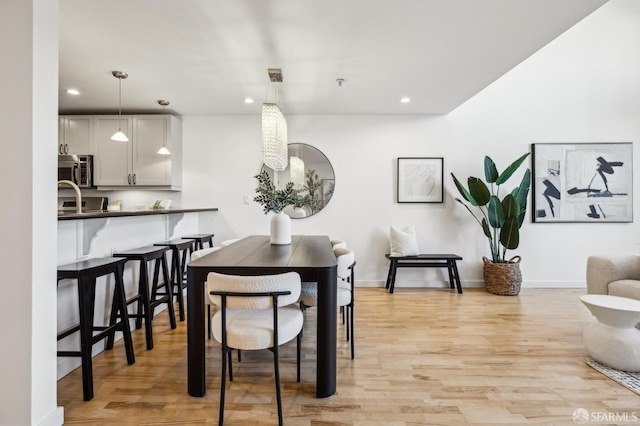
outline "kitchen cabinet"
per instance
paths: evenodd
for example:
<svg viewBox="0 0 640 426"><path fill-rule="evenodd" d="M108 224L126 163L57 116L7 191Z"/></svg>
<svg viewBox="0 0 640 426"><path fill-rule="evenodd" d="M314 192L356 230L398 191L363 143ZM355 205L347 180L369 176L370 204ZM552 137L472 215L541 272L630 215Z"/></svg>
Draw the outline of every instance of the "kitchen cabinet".
<svg viewBox="0 0 640 426"><path fill-rule="evenodd" d="M93 130L94 120L93 116L87 115L68 115L66 116L59 116L59 127L58 150L59 155L73 154L80 155L89 155L93 154L93 140L94 134Z"/></svg>
<svg viewBox="0 0 640 426"><path fill-rule="evenodd" d="M95 116L94 128L94 181L98 189L123 189L123 187L146 189L182 190L182 136L181 121L176 117L168 115L124 115L120 118L116 116ZM129 139L129 142L119 142L109 139L120 127ZM156 153L164 145L168 148L171 154L167 156Z"/></svg>

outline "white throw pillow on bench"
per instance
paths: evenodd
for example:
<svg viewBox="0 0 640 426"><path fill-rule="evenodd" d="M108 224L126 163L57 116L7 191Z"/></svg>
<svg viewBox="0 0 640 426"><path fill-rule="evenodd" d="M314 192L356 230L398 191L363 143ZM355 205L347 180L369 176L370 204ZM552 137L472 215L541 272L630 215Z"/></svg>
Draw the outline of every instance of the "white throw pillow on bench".
<svg viewBox="0 0 640 426"><path fill-rule="evenodd" d="M415 228L412 226L400 226L402 227L390 226L390 256L394 257L407 256L415 256L419 254L416 237Z"/></svg>

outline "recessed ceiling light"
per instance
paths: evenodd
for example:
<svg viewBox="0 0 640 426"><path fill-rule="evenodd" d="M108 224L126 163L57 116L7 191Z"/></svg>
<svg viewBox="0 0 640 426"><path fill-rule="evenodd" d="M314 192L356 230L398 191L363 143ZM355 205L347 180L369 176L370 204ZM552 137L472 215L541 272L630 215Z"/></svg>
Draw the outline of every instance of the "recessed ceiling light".
<svg viewBox="0 0 640 426"><path fill-rule="evenodd" d="M408 97L404 97L401 99L401 103L408 103L410 102L410 98Z"/></svg>
<svg viewBox="0 0 640 426"><path fill-rule="evenodd" d="M250 104L254 103L254 100L251 98L245 98L244 101L245 103Z"/></svg>
<svg viewBox="0 0 640 426"><path fill-rule="evenodd" d="M81 93L76 89L71 88L66 90L66 93L72 95L78 95Z"/></svg>

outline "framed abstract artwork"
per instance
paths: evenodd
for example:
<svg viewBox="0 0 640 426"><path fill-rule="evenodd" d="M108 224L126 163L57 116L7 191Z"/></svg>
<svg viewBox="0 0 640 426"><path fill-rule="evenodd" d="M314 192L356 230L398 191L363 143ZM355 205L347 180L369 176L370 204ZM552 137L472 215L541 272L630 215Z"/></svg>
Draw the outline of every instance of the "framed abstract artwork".
<svg viewBox="0 0 640 426"><path fill-rule="evenodd" d="M442 203L444 200L443 157L401 157L397 159L397 203Z"/></svg>
<svg viewBox="0 0 640 426"><path fill-rule="evenodd" d="M633 222L633 194L632 165L633 155L632 142L624 143L532 143L533 179L533 222Z"/></svg>

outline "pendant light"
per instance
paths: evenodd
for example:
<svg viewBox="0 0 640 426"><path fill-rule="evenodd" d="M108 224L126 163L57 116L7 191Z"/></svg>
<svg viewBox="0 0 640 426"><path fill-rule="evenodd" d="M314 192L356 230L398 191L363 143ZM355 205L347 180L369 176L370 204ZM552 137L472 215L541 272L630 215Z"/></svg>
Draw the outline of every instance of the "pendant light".
<svg viewBox="0 0 640 426"><path fill-rule="evenodd" d="M287 123L285 118L277 103L277 97L278 93L277 84L282 82L282 71L279 69L268 69L270 80L267 92L267 98L263 104L262 109L262 128L263 160L264 164L276 171L282 171L286 169L288 162L287 133ZM275 93L274 102L268 102L269 94L269 89L273 87Z"/></svg>
<svg viewBox="0 0 640 426"><path fill-rule="evenodd" d="M167 137L166 132L166 125L163 125L163 145L157 152L157 154L164 155L170 155L170 151L166 148L166 141ZM163 112L163 119L164 121L165 106L169 106L170 102L165 100L158 100L157 103L162 106Z"/></svg>
<svg viewBox="0 0 640 426"><path fill-rule="evenodd" d="M111 137L111 140L123 142L128 142L129 140L126 135L122 132L121 127L121 85L122 79L126 79L129 75L127 73L120 71L112 71L112 75L119 80L119 109L118 120L119 128L117 132Z"/></svg>

